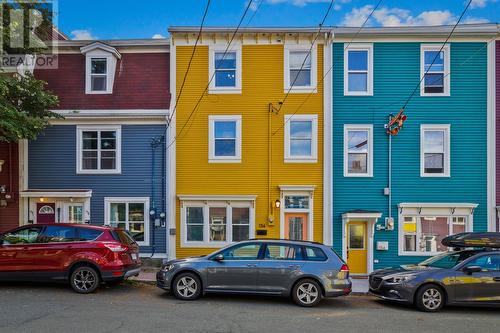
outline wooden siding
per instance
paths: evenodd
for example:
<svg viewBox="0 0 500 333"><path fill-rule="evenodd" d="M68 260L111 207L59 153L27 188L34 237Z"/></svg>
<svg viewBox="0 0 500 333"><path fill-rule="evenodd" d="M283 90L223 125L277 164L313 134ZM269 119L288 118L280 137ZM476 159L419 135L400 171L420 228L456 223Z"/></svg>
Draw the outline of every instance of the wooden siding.
<svg viewBox="0 0 500 333"><path fill-rule="evenodd" d="M90 175L76 174L76 125L59 125L47 128L36 140L29 143L29 188L36 189L92 189L90 220L92 224L100 225L104 224L104 197L149 197L151 208L153 204L152 193L152 161L151 138L164 135L165 125L122 125L122 173L117 175ZM154 194L156 207L162 207L161 197L162 191L161 181L162 177L161 155L162 149L158 147L155 164L155 183ZM156 253L166 253L166 228L155 228L154 239L150 239L150 244L156 244ZM151 247L141 247L142 252L151 252ZM153 222L150 222L150 235L152 238Z"/></svg>
<svg viewBox="0 0 500 333"><path fill-rule="evenodd" d="M13 201L9 201L7 207L3 208L0 207L0 233L19 226L19 174L18 143L1 143L0 145L0 160L6 161L2 167L2 171L0 173L0 186L5 185L8 193L12 193L14 197ZM11 180L13 184L10 184Z"/></svg>
<svg viewBox="0 0 500 333"><path fill-rule="evenodd" d="M484 43L451 43L451 97L420 97L419 90L406 108L408 119L399 135L393 138L392 163L392 215L395 219L395 231L375 231L374 244L378 241L389 241L389 251L374 251L375 269L395 265L420 261L420 257L398 256L398 204L402 202L443 202L447 203L468 202L480 204L474 212L474 231L487 231L487 50ZM388 182L388 138L384 128L390 114L396 114L420 79L420 43L374 43L374 96L361 97L343 96L343 43L334 44L333 119L333 222L334 247L341 252L342 230L342 213L354 209L376 210L383 213L379 224L388 216L388 197L382 193ZM451 178L420 178L420 124L451 124ZM343 124L373 124L374 154L374 173L372 178L348 178L343 176Z"/></svg>
<svg viewBox="0 0 500 333"><path fill-rule="evenodd" d="M496 71L495 75L496 83L496 136L495 138L496 142L496 206L500 205L500 40L497 39L495 47L495 67ZM497 231L500 231L500 222L497 215Z"/></svg>
<svg viewBox="0 0 500 333"><path fill-rule="evenodd" d="M170 57L169 53L124 53L121 60L117 61L113 90L113 94L85 94L85 56L81 54L62 54L58 56L58 69L36 69L34 73L35 77L48 82L47 88L59 96L59 106L55 109L168 109L170 104L169 65Z"/></svg>
<svg viewBox="0 0 500 333"><path fill-rule="evenodd" d="M313 226L314 240L322 242L323 196L323 89L322 85L323 61L323 46L318 46L318 92L312 95L296 114L318 114L318 163L299 164L295 163L284 163L284 133L282 129L272 137L272 173L271 194L268 198L268 104L276 103L284 98L284 45L242 45L242 94L206 94L199 107L177 141L177 194L218 195L257 195L255 210L256 229L268 229L267 237L279 238L280 234L279 210L275 209L275 226L267 226L268 206L280 196L278 185L315 185L314 200L314 222ZM208 115L242 115L242 163L208 163ZM186 121L200 95L208 84L208 46L201 46L197 48L185 87L177 109L177 133ZM272 115L272 133L283 125L285 115L294 113L308 95L303 94L290 94L279 115ZM177 240L176 257L183 257L208 253L215 249L181 247L180 207L177 201ZM192 51L192 46L178 46L176 55L177 61L177 90L178 92ZM259 228L258 224L265 224L266 228Z"/></svg>

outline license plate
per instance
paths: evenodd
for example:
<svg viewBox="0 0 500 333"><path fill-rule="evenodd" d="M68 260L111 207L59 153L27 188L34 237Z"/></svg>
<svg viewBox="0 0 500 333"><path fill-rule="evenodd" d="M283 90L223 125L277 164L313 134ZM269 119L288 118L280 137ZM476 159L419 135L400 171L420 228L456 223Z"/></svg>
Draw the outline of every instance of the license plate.
<svg viewBox="0 0 500 333"><path fill-rule="evenodd" d="M139 256L137 253L132 253L131 256L133 260L138 260Z"/></svg>

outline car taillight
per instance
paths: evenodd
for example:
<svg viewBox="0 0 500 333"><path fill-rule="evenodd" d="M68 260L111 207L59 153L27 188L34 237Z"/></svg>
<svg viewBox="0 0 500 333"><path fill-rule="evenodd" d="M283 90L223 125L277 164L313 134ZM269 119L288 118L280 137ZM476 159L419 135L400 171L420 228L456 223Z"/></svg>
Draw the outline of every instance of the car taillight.
<svg viewBox="0 0 500 333"><path fill-rule="evenodd" d="M349 268L347 264L343 264L341 267L340 272L345 272L349 273Z"/></svg>
<svg viewBox="0 0 500 333"><path fill-rule="evenodd" d="M110 250L110 251L115 252L126 252L128 249L129 248L118 243L104 243L104 246Z"/></svg>

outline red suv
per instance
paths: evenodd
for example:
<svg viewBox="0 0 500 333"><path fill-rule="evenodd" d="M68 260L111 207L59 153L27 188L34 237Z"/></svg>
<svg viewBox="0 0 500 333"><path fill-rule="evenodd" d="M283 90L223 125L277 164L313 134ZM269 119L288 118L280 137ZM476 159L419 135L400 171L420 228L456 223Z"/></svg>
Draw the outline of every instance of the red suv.
<svg viewBox="0 0 500 333"><path fill-rule="evenodd" d="M121 229L107 227L76 224L59 224L39 224L20 227L0 235L0 280L47 281L69 281L73 289L79 293L91 293L103 282L119 281L139 274L141 263L139 257L139 246L127 232Z"/></svg>

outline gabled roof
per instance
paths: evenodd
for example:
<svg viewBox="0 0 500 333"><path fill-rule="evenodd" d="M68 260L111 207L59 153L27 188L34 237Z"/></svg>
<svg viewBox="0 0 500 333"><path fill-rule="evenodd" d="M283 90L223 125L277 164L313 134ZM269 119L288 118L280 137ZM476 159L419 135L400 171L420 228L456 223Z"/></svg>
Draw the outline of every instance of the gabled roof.
<svg viewBox="0 0 500 333"><path fill-rule="evenodd" d="M112 53L116 58L121 59L121 55L116 48L113 47L99 41L96 41L92 43L81 47L80 50L83 54L85 54L91 51L97 50L101 50L110 53Z"/></svg>

